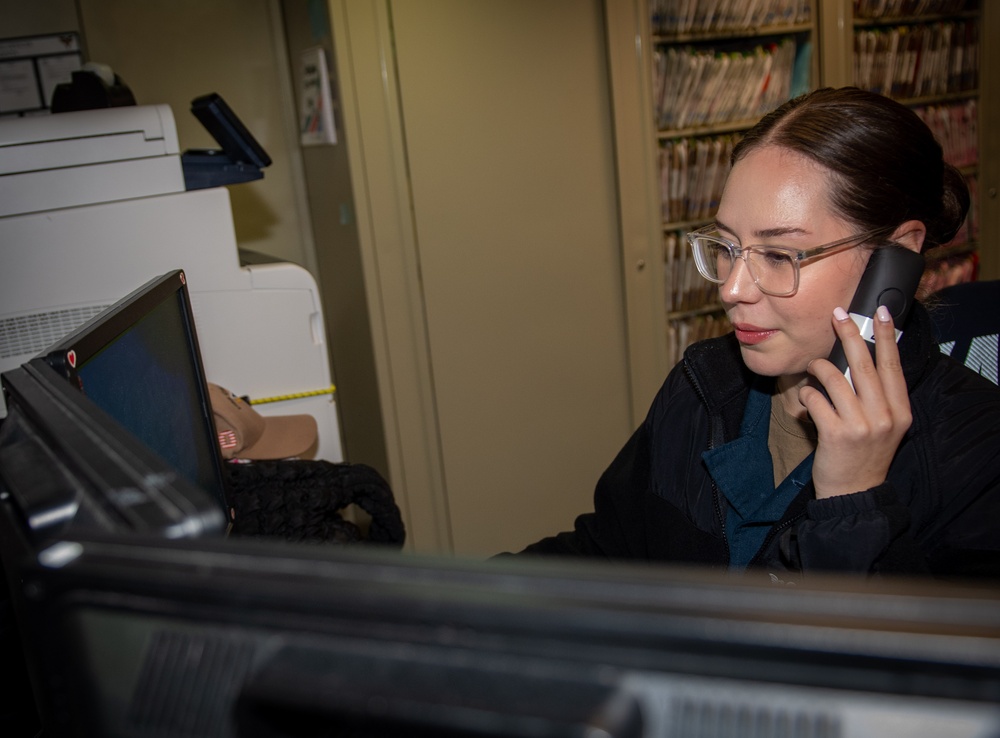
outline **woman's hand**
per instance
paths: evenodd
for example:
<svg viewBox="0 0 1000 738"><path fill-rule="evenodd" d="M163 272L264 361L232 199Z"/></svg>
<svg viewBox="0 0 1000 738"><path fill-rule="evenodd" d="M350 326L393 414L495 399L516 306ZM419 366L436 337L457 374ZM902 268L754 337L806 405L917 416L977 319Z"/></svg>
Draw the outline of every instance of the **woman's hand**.
<svg viewBox="0 0 1000 738"><path fill-rule="evenodd" d="M843 309L838 307L834 312L834 328L843 346L850 368L851 383L829 360L821 359L811 361L807 369L826 389L830 402L816 388L807 386L800 389L799 400L808 410L818 430L818 442L812 473L817 499L866 490L882 483L899 444L913 421L905 379L902 372L892 319L886 307L880 307L873 322L877 359L876 365L856 324Z"/></svg>

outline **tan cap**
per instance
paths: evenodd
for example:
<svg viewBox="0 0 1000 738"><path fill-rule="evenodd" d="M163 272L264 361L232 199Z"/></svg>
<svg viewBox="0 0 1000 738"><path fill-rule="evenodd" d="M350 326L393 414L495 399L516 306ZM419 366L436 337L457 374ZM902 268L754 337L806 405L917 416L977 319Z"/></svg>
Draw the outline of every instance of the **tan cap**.
<svg viewBox="0 0 1000 738"><path fill-rule="evenodd" d="M250 404L230 391L213 383L207 383L222 455L225 459L240 458L255 460L280 459L298 456L309 450L316 442L318 433L316 420L311 415L263 416L256 412Z"/></svg>

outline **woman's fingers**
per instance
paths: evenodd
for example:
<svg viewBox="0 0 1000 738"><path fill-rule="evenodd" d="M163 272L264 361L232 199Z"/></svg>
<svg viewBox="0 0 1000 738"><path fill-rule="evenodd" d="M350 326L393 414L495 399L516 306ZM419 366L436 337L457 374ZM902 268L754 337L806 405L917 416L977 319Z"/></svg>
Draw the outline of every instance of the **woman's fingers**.
<svg viewBox="0 0 1000 738"><path fill-rule="evenodd" d="M829 361L820 358L810 363L808 370L823 386L829 398L829 402L815 388L805 387L800 392L800 400L809 411L817 427L819 439L813 474L817 497L846 494L875 486L882 481L900 441L912 422L911 411L891 316L884 308L879 311L871 328L876 344L876 360L872 356L859 328L846 312L839 308L834 313L834 327L848 361L851 382Z"/></svg>
<svg viewBox="0 0 1000 738"><path fill-rule="evenodd" d="M854 383L856 375L863 377L876 374L875 364L857 325L843 308L837 307L834 311L834 328L850 367L846 375L829 360L813 360L807 369L823 387L830 404L840 413L849 412L852 404L856 403L857 388ZM820 393L810 398L808 394L800 399L812 413L814 407L822 413ZM807 398L811 400L812 406L807 403Z"/></svg>
<svg viewBox="0 0 1000 738"><path fill-rule="evenodd" d="M874 330L876 346L877 369L883 391L889 403L895 407L905 405L907 416L910 412L908 392L899 354L897 332L891 315L885 306L881 306L876 312Z"/></svg>

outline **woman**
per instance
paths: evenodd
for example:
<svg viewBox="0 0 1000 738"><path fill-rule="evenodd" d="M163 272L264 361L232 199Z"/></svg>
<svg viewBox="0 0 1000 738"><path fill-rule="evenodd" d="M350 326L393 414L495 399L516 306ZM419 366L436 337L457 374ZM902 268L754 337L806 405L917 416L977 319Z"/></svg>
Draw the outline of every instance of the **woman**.
<svg viewBox="0 0 1000 738"><path fill-rule="evenodd" d="M703 275L716 283L734 333L693 345L665 381L646 418L597 484L594 512L578 517L574 530L530 545L525 551L706 564L735 570L762 569L785 581L787 572L834 571L874 574L897 573L959 577L1000 576L1000 389L939 353L925 308L914 306L897 347L892 317L882 308L874 324L877 364L846 310L874 248L906 248L918 253L950 240L964 220L970 199L962 175L942 161L941 149L926 126L909 108L878 95L845 88L818 90L788 102L761 120L738 145L714 226L689 235ZM837 338L843 343L854 385L827 359Z"/></svg>

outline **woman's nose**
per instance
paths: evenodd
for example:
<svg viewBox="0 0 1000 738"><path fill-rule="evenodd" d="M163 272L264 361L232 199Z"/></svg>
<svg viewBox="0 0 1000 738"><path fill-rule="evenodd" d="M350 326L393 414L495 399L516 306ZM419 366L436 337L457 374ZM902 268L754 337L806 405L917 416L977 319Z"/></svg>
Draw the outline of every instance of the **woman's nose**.
<svg viewBox="0 0 1000 738"><path fill-rule="evenodd" d="M720 298L725 302L746 301L761 293L750 273L745 254L734 260L730 273L725 281L720 287Z"/></svg>

